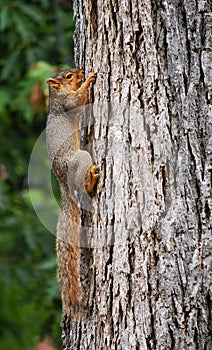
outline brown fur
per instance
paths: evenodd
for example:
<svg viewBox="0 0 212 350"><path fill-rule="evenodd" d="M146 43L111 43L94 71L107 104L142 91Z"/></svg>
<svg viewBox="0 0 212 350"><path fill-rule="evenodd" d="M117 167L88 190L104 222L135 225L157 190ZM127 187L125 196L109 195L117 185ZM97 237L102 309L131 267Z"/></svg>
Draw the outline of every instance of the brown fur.
<svg viewBox="0 0 212 350"><path fill-rule="evenodd" d="M58 262L58 278L60 283L62 302L66 312L69 317L76 317L79 310L83 294L79 280L80 231L80 216L75 197L74 192L77 188L85 192L91 192L99 177L96 173L96 168L93 164L92 159L89 153L80 150L80 140L78 128L78 118L77 111L74 113L68 113L76 108L79 110L86 104L87 100L88 90L91 83L95 81L96 73L92 73L82 84L83 70L70 69L61 72L57 74L52 78L47 79L50 89L49 112L47 121L46 134L47 149L53 171L59 181L62 201L62 206L57 227L57 241L56 246Z"/></svg>

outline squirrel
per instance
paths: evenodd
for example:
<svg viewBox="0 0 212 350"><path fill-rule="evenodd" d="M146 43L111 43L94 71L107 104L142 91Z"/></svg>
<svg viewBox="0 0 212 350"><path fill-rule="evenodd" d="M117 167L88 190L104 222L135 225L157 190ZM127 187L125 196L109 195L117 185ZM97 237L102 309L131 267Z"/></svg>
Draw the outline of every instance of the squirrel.
<svg viewBox="0 0 212 350"><path fill-rule="evenodd" d="M78 114L87 103L89 86L96 80L97 73L93 73L83 82L84 71L81 69L68 69L57 74L53 77L46 80L49 85L49 113L47 117L46 136L47 151L50 161L52 169L60 185L61 201L61 210L58 221L57 228L56 250L57 252L57 271L58 279L60 284L62 304L69 318L74 318L79 312L80 306L82 302L83 293L79 279L80 231L80 214L74 192L77 188L85 193L91 193L100 176L97 172L97 168L93 163L91 156L89 153L80 149L80 139L78 121Z"/></svg>

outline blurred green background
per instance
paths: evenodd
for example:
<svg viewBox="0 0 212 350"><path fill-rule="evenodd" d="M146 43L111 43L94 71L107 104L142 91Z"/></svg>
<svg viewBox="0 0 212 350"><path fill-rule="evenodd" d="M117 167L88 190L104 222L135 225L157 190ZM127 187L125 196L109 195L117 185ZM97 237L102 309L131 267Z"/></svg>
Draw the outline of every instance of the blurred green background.
<svg viewBox="0 0 212 350"><path fill-rule="evenodd" d="M68 66L73 66L73 42L72 38L74 27L72 8L72 2L68 0L54 0L8 1L0 0L0 28L1 32L0 51L0 68L1 72L0 97L0 224L0 350L22 350L35 349L39 341L48 338L57 346L60 342L60 326L61 306L58 283L56 277L55 237L45 229L37 217L30 201L27 178L28 166L31 152L38 137L45 128L47 111L47 85L44 80L53 75L57 67L61 69ZM40 188L33 188L34 193L39 195Z"/></svg>

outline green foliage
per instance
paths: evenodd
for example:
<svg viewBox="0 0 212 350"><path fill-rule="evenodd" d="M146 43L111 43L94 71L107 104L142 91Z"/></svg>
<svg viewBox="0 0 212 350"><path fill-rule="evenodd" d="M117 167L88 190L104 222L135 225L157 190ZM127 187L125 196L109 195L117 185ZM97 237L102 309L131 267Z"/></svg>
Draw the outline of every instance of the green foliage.
<svg viewBox="0 0 212 350"><path fill-rule="evenodd" d="M74 25L71 2L67 0L57 1L57 7L51 0L11 1L1 0L0 15L0 32L1 36L0 51L0 69L1 73L0 98L0 133L1 137L0 154L0 296L0 349L21 350L33 349L38 340L49 337L58 343L60 332L59 325L61 309L58 284L56 278L55 237L46 230L36 216L31 204L27 182L28 164L33 147L38 137L45 127L46 119L46 97L47 85L44 80L55 73L55 66L73 66L72 52L73 48L72 37ZM32 191L42 206L45 199L40 192L40 188L35 186Z"/></svg>

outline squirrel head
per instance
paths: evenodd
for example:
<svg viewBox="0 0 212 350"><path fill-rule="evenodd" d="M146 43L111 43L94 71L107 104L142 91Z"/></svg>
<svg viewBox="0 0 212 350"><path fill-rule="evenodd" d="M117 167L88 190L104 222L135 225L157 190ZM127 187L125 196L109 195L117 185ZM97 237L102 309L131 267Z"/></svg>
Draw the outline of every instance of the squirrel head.
<svg viewBox="0 0 212 350"><path fill-rule="evenodd" d="M68 69L56 74L54 77L46 79L46 83L50 85L50 90L51 92L51 88L56 92L61 92L69 94L70 92L75 91L81 86L84 74L84 71L81 69Z"/></svg>

